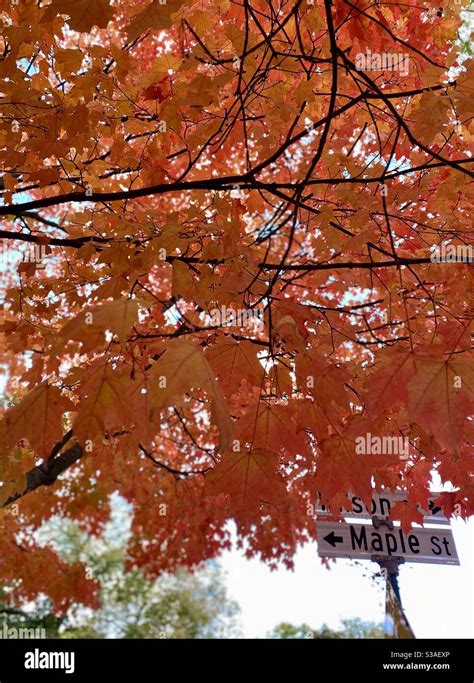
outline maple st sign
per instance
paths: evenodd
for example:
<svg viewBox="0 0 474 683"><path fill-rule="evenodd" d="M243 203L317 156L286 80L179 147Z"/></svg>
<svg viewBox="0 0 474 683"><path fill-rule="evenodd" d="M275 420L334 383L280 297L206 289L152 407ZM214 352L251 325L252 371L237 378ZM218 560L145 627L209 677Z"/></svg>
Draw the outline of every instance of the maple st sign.
<svg viewBox="0 0 474 683"><path fill-rule="evenodd" d="M384 557L391 558L403 558L405 562L412 562L459 565L459 561L452 533L449 529L413 529L409 532L405 532L401 527L391 529L381 526L377 529L368 524L329 522L322 521L317 523L318 538L318 554L323 557L331 557L369 559Z"/></svg>

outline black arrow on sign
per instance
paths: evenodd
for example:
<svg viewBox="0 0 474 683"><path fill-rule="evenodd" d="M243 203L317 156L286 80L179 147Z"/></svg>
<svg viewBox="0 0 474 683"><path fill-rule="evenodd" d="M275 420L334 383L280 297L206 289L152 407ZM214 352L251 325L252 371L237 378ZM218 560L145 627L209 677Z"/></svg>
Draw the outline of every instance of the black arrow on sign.
<svg viewBox="0 0 474 683"><path fill-rule="evenodd" d="M342 541L344 540L342 536L336 536L333 530L332 532L328 534L322 539L328 542L332 547L336 547L336 543L344 542Z"/></svg>
<svg viewBox="0 0 474 683"><path fill-rule="evenodd" d="M443 508L435 506L435 502L432 500L430 500L429 503L429 508L432 515L435 515Z"/></svg>

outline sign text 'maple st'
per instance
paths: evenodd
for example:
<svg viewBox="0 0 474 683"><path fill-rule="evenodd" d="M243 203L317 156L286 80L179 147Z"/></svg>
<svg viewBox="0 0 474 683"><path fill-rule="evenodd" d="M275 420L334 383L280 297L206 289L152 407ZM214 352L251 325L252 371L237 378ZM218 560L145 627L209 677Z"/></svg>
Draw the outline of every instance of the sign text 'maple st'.
<svg viewBox="0 0 474 683"><path fill-rule="evenodd" d="M318 555L322 557L330 557L371 559L375 556L388 557L400 557L408 562L460 565L451 529L432 529L418 528L406 532L400 527L391 528L384 526L375 527L370 524L356 523L317 521Z"/></svg>

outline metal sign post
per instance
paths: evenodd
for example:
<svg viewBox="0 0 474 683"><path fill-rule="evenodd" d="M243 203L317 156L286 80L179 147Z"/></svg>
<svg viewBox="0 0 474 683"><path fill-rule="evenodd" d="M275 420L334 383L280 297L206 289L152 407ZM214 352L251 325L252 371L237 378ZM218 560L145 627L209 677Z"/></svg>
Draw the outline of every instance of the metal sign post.
<svg viewBox="0 0 474 683"><path fill-rule="evenodd" d="M386 588L385 617L384 630L385 638L398 639L415 639L416 637L403 610L399 600L393 588L393 584L389 580L386 570Z"/></svg>
<svg viewBox="0 0 474 683"><path fill-rule="evenodd" d="M401 607L402 605L398 580L400 564L404 563L404 558L400 556L386 557L388 556L373 555L371 560L379 564L381 570L385 572L387 580L391 585ZM375 516L372 519L374 528L378 529L382 526L386 526L391 532L394 528L393 522L387 519L381 519Z"/></svg>
<svg viewBox="0 0 474 683"><path fill-rule="evenodd" d="M386 638L397 638L412 639L416 638L414 633L403 610L398 579L400 565L405 562L404 558L400 556L386 557L388 556L373 555L371 560L378 563L385 578L386 584L385 617L384 630ZM391 531L395 530L393 522L387 519L381 519L376 516L372 516L372 522L375 529L385 526Z"/></svg>

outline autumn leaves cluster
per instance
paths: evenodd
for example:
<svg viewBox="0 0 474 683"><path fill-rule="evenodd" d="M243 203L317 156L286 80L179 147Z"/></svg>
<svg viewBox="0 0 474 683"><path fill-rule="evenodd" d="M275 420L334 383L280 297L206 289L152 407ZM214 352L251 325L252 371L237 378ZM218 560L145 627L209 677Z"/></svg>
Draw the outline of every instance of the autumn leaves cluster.
<svg viewBox="0 0 474 683"><path fill-rule="evenodd" d="M433 470L454 489L441 500L447 516L457 507L465 517L472 511L472 425L474 384L471 345L473 276L470 261L432 259L442 249L464 250L472 241L473 63L459 56L460 8L447 5L440 14L431 0L405 4L319 0L315 2L144 0L134 3L83 0L23 1L17 5L0 0L0 164L2 179L0 240L6 249L44 250L41 267L30 260L1 270L0 347L7 380L0 432L0 499L3 507L2 576L21 578L32 593L64 569L51 549L39 548L33 532L54 514L70 515L94 534L109 516L109 494L118 490L135 508L129 560L154 572L210 557L229 544L231 519L247 552L290 564L298 543L315 538L315 525L306 508L318 496L335 510L344 505L349 490L367 502L374 488L407 489L409 498L393 511L406 527L420 519L419 506L426 508ZM358 439L366 435L409 440L409 457L357 452ZM409 71L359 68L354 59L369 49L376 54L410 54ZM84 601L94 600L95 590L77 567L72 574ZM58 609L73 588L66 577L56 590ZM230 319L216 311L244 312Z"/></svg>

